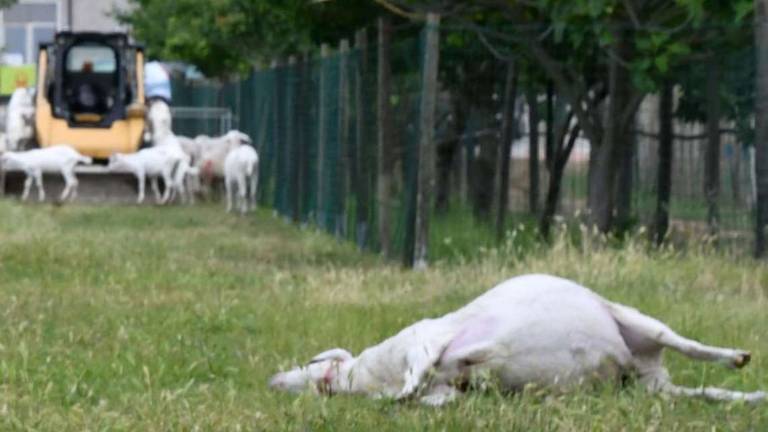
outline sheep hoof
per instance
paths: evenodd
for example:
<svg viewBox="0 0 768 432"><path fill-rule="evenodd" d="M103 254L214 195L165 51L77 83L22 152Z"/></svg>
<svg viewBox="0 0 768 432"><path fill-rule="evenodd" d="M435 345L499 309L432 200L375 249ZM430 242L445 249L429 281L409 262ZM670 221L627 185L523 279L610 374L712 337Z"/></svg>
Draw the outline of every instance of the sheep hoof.
<svg viewBox="0 0 768 432"><path fill-rule="evenodd" d="M733 359L732 366L739 369L744 367L745 366L750 362L751 358L751 353L747 352L743 352L739 354Z"/></svg>

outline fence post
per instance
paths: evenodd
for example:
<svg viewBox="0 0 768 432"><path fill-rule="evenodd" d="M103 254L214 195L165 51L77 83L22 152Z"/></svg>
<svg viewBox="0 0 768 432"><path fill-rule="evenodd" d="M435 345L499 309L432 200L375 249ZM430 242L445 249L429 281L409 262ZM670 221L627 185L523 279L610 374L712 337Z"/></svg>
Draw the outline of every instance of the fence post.
<svg viewBox="0 0 768 432"><path fill-rule="evenodd" d="M290 185L289 189L290 213L293 222L298 223L300 219L300 193L299 189L300 181L300 174L299 163L301 156L299 149L298 128L299 127L298 114L299 97L296 93L297 85L297 56L291 55L288 60L288 65L286 69L287 81L285 94L287 99L285 102L287 105L286 114L289 125L286 129L286 143L287 157L286 166L288 169L288 173Z"/></svg>
<svg viewBox="0 0 768 432"><path fill-rule="evenodd" d="M327 131L326 123L327 113L326 101L324 95L327 84L327 76L325 63L330 51L329 46L325 43L321 45L321 51L318 96L319 94L318 113L317 172L317 192L316 207L317 209L316 222L320 224L324 224L326 216L323 211L324 199L324 179L325 146Z"/></svg>
<svg viewBox="0 0 768 432"><path fill-rule="evenodd" d="M356 160L352 181L356 191L356 240L358 247L362 249L367 244L370 192L370 171L367 164L370 160L366 132L366 116L367 110L364 108L367 100L364 96L367 59L367 51L367 29L361 29L355 33L355 47L358 52L357 62L355 70L355 107L357 112L356 116L355 135L356 150L355 154Z"/></svg>
<svg viewBox="0 0 768 432"><path fill-rule="evenodd" d="M756 213L756 220L755 257L765 257L766 247L766 229L768 229L768 0L755 0L755 27L756 65L755 132L755 180L757 192Z"/></svg>
<svg viewBox="0 0 768 432"><path fill-rule="evenodd" d="M413 268L418 269L423 269L427 267L429 235L429 220L432 209L432 201L435 182L435 153L434 134L436 99L438 87L439 41L439 30L440 18L438 14L430 13L427 16L422 75L422 94L420 106L420 124L419 131L420 135L418 151L418 163L415 226Z"/></svg>
<svg viewBox="0 0 768 432"><path fill-rule="evenodd" d="M391 30L389 18L379 18L378 22L377 95L377 170L378 174L377 183L377 200L378 234L381 251L384 256L391 256L391 192L394 162L391 134L392 129L390 104L391 80L390 48Z"/></svg>
<svg viewBox="0 0 768 432"><path fill-rule="evenodd" d="M517 90L517 75L516 66L514 60L507 61L507 69L504 92L502 126L499 148L499 153L497 158L496 177L495 183L497 196L496 200L496 238L498 242L504 238L509 192L510 152L511 148L511 144L515 134L515 102Z"/></svg>
<svg viewBox="0 0 768 432"><path fill-rule="evenodd" d="M282 82L280 70L281 62L279 58L272 61L271 68L273 69L274 77L272 92L273 132L273 141L274 157L272 162L274 167L274 181L273 204L274 209L281 215L284 209L283 206L286 185L284 180L281 175L283 171L284 148L281 137L282 130L281 125L281 116Z"/></svg>
<svg viewBox="0 0 768 432"><path fill-rule="evenodd" d="M345 236L347 231L346 226L346 220L347 198L351 181L350 177L351 169L351 161L349 157L349 134L350 121L349 117L350 113L349 104L349 76L348 72L349 58L349 49L350 47L348 39L342 39L339 45L339 81L338 104L339 150L339 159L341 174L338 179L340 195L335 222L335 235Z"/></svg>
<svg viewBox="0 0 768 432"><path fill-rule="evenodd" d="M664 242L669 226L669 212L672 182L672 168L674 154L673 143L673 124L674 120L673 105L673 85L670 81L662 85L659 101L659 133L657 187L657 199L656 220L654 228L655 233L655 243L658 247Z"/></svg>
<svg viewBox="0 0 768 432"><path fill-rule="evenodd" d="M529 211L534 217L538 216L539 210L539 191L540 187L539 162L539 124L538 93L532 82L530 84L526 96L529 109L528 115L529 143Z"/></svg>
<svg viewBox="0 0 768 432"><path fill-rule="evenodd" d="M708 63L708 69L706 84L706 90L707 140L705 156L704 192L708 209L707 218L709 234L714 240L718 236L719 216L718 203L720 188L720 150L721 144L719 128L720 119L719 68L718 59L712 58Z"/></svg>

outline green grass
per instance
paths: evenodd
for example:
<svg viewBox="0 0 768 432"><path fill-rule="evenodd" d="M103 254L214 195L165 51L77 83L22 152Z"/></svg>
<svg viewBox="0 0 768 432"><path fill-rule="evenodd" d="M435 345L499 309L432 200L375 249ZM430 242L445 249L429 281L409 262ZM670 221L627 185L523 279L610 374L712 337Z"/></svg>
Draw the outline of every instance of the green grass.
<svg viewBox="0 0 768 432"><path fill-rule="evenodd" d="M631 304L656 316L684 334L714 344L750 348L754 362L740 372L667 354L667 363L676 382L687 385L711 384L742 389L768 388L768 301L768 268L752 261L691 252L646 253L644 245L630 242L620 250L604 249L586 254L582 248L562 241L522 256L511 241L501 250L488 248L472 259L447 260L422 273L402 270L315 231L293 228L263 210L248 219L227 215L218 207L135 208L23 206L0 200L0 430L80 431L85 430L153 431L158 430L554 430L569 431L768 430L768 405L722 404L647 395L638 387L590 389L564 394L530 392L510 397L493 392L477 393L441 409L354 397L295 396L268 391L266 381L275 371L303 361L323 349L340 346L357 352L422 317L439 315L456 308L502 279L524 272L551 272L581 281L611 299Z"/></svg>

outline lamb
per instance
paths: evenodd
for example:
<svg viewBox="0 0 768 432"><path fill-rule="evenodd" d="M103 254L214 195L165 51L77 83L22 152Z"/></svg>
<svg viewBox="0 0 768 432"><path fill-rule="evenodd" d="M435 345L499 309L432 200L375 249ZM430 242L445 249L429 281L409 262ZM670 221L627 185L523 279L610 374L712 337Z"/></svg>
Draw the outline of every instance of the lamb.
<svg viewBox="0 0 768 432"><path fill-rule="evenodd" d="M34 113L34 108L32 96L32 91L25 88L16 88L10 98L6 113L6 146L7 150L15 151L23 148L25 143L33 139L34 135L32 124Z"/></svg>
<svg viewBox="0 0 768 432"><path fill-rule="evenodd" d="M17 168L23 170L26 175L22 197L22 201L27 201L33 181L36 185L38 190L38 200L42 202L46 199L43 185L42 173L60 172L64 179L65 186L59 198L62 202L76 199L78 182L74 172L75 166L80 163L85 164L91 164L93 159L82 155L68 145L57 145L50 147L19 152L12 151L3 153L0 159L4 170L8 168Z"/></svg>
<svg viewBox="0 0 768 432"><path fill-rule="evenodd" d="M245 214L250 208L255 208L256 202L256 194L258 183L258 155L254 148L249 145L241 145L228 153L224 162L225 184L227 206L226 208L229 213L233 207L233 200L237 201L234 206L239 206L241 214ZM237 197L233 197L237 188Z"/></svg>
<svg viewBox="0 0 768 432"><path fill-rule="evenodd" d="M109 159L108 168L112 171L126 170L130 172L137 178L138 188L137 204L141 204L145 197L145 187L146 177L150 178L156 202L163 205L169 201L174 182L173 174L180 161L178 154L161 146L142 149L134 154L125 154L115 153ZM166 187L161 198L158 185L158 177L162 177Z"/></svg>
<svg viewBox="0 0 768 432"><path fill-rule="evenodd" d="M270 381L271 388L295 392L310 388L322 394L349 393L400 399L418 398L420 402L431 405L441 405L457 398L469 379L484 376L495 376L502 387L509 390L519 390L530 384L556 388L575 387L591 379L617 380L633 373L648 391L680 396L695 396L713 400L757 402L766 399L766 391L744 392L709 387L690 388L674 385L662 363L663 348L671 348L693 359L720 362L730 367L741 368L750 361L750 353L737 349L708 346L680 336L663 323L632 308L606 300L590 290L569 280L548 275L534 274L512 278L496 286L465 306L440 318L419 321L379 344L364 350L356 358L348 351L338 348L317 354L307 365L277 374Z"/></svg>

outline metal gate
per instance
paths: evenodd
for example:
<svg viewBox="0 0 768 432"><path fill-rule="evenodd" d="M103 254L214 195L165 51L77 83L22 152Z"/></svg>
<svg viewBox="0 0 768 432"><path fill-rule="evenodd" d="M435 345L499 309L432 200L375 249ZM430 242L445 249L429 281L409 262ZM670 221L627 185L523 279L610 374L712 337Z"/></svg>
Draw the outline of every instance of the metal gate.
<svg viewBox="0 0 768 432"><path fill-rule="evenodd" d="M171 107L174 133L182 136L193 137L200 135L219 136L236 127L235 123L235 119L231 109L220 107L201 107L181 106L179 107Z"/></svg>

